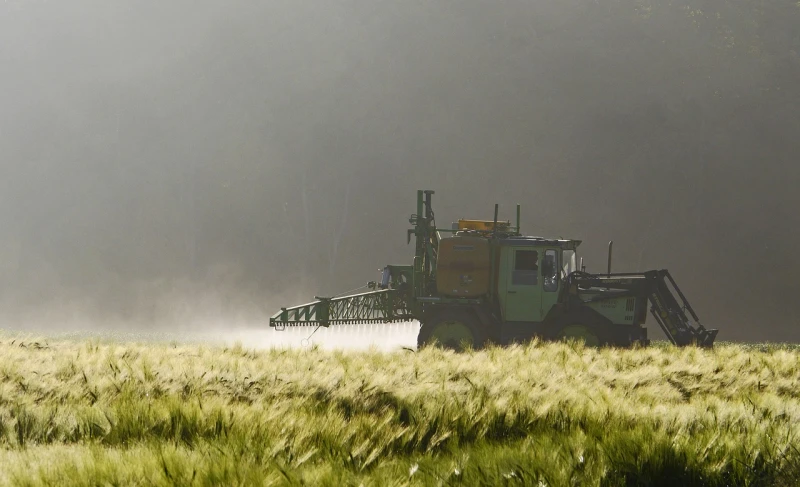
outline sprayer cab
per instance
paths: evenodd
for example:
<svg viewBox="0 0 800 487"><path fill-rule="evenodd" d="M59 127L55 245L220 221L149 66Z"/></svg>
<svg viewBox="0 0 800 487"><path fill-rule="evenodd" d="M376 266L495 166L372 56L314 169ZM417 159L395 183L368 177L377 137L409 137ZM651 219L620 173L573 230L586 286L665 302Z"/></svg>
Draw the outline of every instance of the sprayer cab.
<svg viewBox="0 0 800 487"><path fill-rule="evenodd" d="M466 346L478 348L489 342L504 344L528 340L535 337L546 340L579 339L590 345L630 346L634 344L647 345L649 341L645 324L648 307L666 336L676 345L712 346L718 330L706 330L667 270L622 274L611 274L611 244L607 274L590 274L577 267L577 249L582 241L523 235L520 230L520 205L516 209L516 223L499 219L499 206L495 204L493 220L460 219L444 230L437 228L432 203L433 191L417 191L417 210L409 219L408 242L414 241L414 255L410 265L385 266L379 282L370 283L371 291L338 298L320 298L312 303L292 308L283 308L271 318L270 325L276 327L318 324L322 326L370 322L420 321L418 345L436 343L454 348Z"/></svg>

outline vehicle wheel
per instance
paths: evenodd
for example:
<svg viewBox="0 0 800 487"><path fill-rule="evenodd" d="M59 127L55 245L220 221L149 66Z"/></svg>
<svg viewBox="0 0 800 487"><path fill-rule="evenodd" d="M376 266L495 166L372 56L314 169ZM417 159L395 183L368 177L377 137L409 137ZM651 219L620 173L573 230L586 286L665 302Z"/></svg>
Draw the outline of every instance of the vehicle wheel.
<svg viewBox="0 0 800 487"><path fill-rule="evenodd" d="M603 343L597 332L590 327L582 324L571 324L564 327L557 333L556 338L558 340L570 340L568 339L582 340L586 346L593 347L598 347Z"/></svg>
<svg viewBox="0 0 800 487"><path fill-rule="evenodd" d="M418 348L428 345L433 345L461 352L467 348L480 349L485 345L485 338L475 317L465 311L445 311L423 321L418 336Z"/></svg>

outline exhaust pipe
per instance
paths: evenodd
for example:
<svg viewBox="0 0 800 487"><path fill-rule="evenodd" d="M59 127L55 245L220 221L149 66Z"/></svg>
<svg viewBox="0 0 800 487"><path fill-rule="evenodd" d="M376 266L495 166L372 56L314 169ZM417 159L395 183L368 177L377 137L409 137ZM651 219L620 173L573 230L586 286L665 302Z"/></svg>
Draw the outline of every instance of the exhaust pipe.
<svg viewBox="0 0 800 487"><path fill-rule="evenodd" d="M612 257L612 253L613 241L610 241L608 247L608 257L607 270L607 274L610 275L611 273Z"/></svg>

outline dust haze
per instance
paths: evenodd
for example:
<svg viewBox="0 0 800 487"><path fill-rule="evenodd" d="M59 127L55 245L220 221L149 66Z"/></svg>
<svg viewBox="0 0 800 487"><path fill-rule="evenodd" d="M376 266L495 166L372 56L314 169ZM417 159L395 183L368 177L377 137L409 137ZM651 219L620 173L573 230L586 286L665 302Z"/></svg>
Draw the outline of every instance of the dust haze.
<svg viewBox="0 0 800 487"><path fill-rule="evenodd" d="M800 341L800 312L796 311L800 193L800 7L794 1L742 2L696 0L573 0L393 2L357 0L295 1L188 0L120 2L11 0L0 4L0 168L0 329L50 329L156 330L175 333L268 328L268 316L279 308L350 290L376 278L380 266L409 263L414 250L404 240L417 189L433 189L437 222L446 225L457 218L491 218L495 201L506 219L520 202L525 233L583 239L581 250L589 271L604 271L607 242L614 239L614 269L622 272L668 267L706 326L720 328L719 340ZM662 333L647 320L653 337Z"/></svg>

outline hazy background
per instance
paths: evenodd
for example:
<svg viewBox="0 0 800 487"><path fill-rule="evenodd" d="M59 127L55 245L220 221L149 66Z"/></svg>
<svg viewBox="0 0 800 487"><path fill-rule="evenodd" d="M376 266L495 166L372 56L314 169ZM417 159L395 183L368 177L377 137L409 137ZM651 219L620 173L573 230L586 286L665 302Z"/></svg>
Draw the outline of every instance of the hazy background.
<svg viewBox="0 0 800 487"><path fill-rule="evenodd" d="M607 240L615 240L615 271L669 268L707 326L719 327L721 340L800 340L797 245L800 234L800 6L794 1L619 0L437 1L326 0L27 1L7 0L0 7L0 327L71 326L190 328L209 322L264 326L276 307L348 290L377 277L377 269L388 263L410 263L413 248L405 244L406 221L415 208L415 189L434 189L438 223L446 225L460 217L491 219L495 201L509 219L517 202L523 205L523 230L532 234L582 239L588 271L604 271Z"/></svg>

